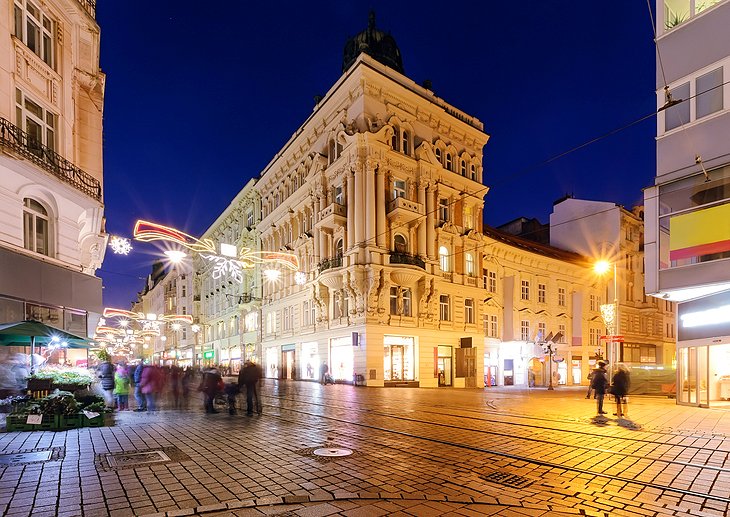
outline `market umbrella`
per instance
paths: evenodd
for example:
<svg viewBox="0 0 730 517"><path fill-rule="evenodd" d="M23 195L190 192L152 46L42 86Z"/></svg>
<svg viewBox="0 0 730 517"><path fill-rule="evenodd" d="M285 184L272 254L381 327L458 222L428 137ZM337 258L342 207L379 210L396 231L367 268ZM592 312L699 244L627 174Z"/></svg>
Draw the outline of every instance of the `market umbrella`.
<svg viewBox="0 0 730 517"><path fill-rule="evenodd" d="M34 357L36 344L43 345L58 344L60 345L64 343L71 348L89 348L89 339L56 328L38 321L30 320L20 322L0 324L0 345L16 346L26 346L30 343L31 351L31 374L34 373L35 364Z"/></svg>

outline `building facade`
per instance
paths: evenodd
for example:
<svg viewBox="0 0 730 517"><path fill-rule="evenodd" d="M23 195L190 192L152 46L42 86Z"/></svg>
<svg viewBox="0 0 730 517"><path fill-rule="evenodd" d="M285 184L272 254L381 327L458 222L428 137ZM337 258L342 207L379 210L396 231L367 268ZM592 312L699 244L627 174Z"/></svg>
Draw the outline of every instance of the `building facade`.
<svg viewBox="0 0 730 517"><path fill-rule="evenodd" d="M645 291L644 240L644 208L638 207L628 210L614 203L567 198L555 203L550 219L550 241L553 246L580 253L593 262L605 261L612 265L600 280L602 290L594 305L617 303L616 324L612 333L603 325L589 335L589 346L600 349L601 353L613 363L622 362L631 368L634 385L647 392L661 392L662 386L669 391L674 378L676 363L676 304L670 301L648 296ZM612 334L620 337L621 341L612 342L601 338Z"/></svg>
<svg viewBox="0 0 730 517"><path fill-rule="evenodd" d="M102 281L94 275L104 259L107 238L104 228L102 144L102 123L105 77L99 66L99 27L95 20L95 3L89 0L3 1L0 52L0 193L0 322L35 319L82 336L92 335L102 311Z"/></svg>
<svg viewBox="0 0 730 517"><path fill-rule="evenodd" d="M730 314L728 301L730 285L730 144L726 137L730 132L730 86L726 78L730 76L730 40L726 37L730 14L730 1L665 0L657 2L657 167L654 185L645 190L646 237L646 292L663 300L679 302L677 325L677 372L676 383L678 403L699 406L722 406L730 397Z"/></svg>
<svg viewBox="0 0 730 517"><path fill-rule="evenodd" d="M216 263L197 255L194 259L195 278L194 285L195 314L202 331L196 356L199 364L219 365L237 374L244 360L261 357L260 342L260 316L262 271L258 265L240 270L238 276L225 274ZM219 245L233 246L235 257L244 249L256 252L260 249L257 226L260 220L260 198L255 186L255 180L251 180L240 192L203 235L201 239L209 239Z"/></svg>

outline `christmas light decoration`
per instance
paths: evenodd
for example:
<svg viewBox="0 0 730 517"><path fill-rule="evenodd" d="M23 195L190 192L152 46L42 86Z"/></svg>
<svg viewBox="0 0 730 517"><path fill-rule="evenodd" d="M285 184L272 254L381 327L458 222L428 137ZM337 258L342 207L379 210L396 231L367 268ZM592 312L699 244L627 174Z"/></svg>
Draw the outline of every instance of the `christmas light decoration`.
<svg viewBox="0 0 730 517"><path fill-rule="evenodd" d="M116 254L128 255L132 249L131 243L129 239L117 236L111 236L109 243L109 245L112 249L112 251Z"/></svg>
<svg viewBox="0 0 730 517"><path fill-rule="evenodd" d="M254 251L249 248L242 248L237 254L235 246L225 243L221 243L218 250L213 240L207 238L200 240L176 229L148 221L138 220L135 225L134 232L134 238L143 242L166 241L177 244L193 252L198 253L201 258L213 264L212 278L217 279L229 274L237 283L243 283L243 269L253 269L257 264L277 265L296 272L299 267L298 257L294 254L281 252Z"/></svg>

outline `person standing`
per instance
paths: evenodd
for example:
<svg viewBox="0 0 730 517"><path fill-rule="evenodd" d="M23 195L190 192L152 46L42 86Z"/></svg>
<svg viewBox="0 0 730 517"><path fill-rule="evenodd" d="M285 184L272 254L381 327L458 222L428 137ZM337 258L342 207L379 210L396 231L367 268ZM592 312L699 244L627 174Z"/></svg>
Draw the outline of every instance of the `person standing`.
<svg viewBox="0 0 730 517"><path fill-rule="evenodd" d="M162 374L157 366L148 366L143 369L140 382L141 386L141 392L144 396L146 403L146 407L148 411L157 411L157 395L160 390L162 382L161 378Z"/></svg>
<svg viewBox="0 0 730 517"><path fill-rule="evenodd" d="M260 367L255 363L251 361L247 361L239 374L239 388L246 387L247 416L253 416L254 401L255 400L257 414L262 414L262 405L260 399L259 385L262 381L262 372Z"/></svg>
<svg viewBox="0 0 730 517"><path fill-rule="evenodd" d="M603 405L604 399L608 385L607 373L606 368L606 363L603 361L599 361L598 366L593 373L593 377L591 381L591 387L593 388L597 402L597 414L601 415L608 413L603 410Z"/></svg>
<svg viewBox="0 0 730 517"><path fill-rule="evenodd" d="M115 370L114 365L112 365L108 358L108 352L104 357L103 361L100 365L98 371L98 376L100 380L101 387L103 391L105 400L107 407L114 407L114 402L113 391L115 387Z"/></svg>
<svg viewBox="0 0 730 517"><path fill-rule="evenodd" d="M627 405L625 399L628 393L630 386L630 380L628 368L623 364L618 364L613 376L613 380L612 393L615 397L617 406L617 412L613 414L620 418L625 417L627 410Z"/></svg>
<svg viewBox="0 0 730 517"><path fill-rule="evenodd" d="M321 384L326 385L327 380L327 376L329 372L329 368L326 362L323 362L320 368L320 382Z"/></svg>
<svg viewBox="0 0 730 517"><path fill-rule="evenodd" d="M116 397L119 411L128 410L128 402L130 387L129 374L128 376L127 368L123 365L119 365L115 374L114 381L114 393Z"/></svg>
<svg viewBox="0 0 730 517"><path fill-rule="evenodd" d="M139 363L134 370L133 376L134 388L134 395L137 406L135 410L137 412L146 411L147 407L146 400L141 390L141 385L142 375L145 368L144 362L141 359Z"/></svg>
<svg viewBox="0 0 730 517"><path fill-rule="evenodd" d="M590 399L593 388L592 385L592 381L594 374L595 370L591 370L588 375L588 388L587 393L585 399Z"/></svg>

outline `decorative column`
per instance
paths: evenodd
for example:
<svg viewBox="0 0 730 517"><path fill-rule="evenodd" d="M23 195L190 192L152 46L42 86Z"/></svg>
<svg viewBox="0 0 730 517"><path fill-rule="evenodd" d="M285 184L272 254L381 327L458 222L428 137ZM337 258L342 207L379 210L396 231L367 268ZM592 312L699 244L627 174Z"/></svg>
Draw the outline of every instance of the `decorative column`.
<svg viewBox="0 0 730 517"><path fill-rule="evenodd" d="M386 227L386 207L387 199L385 187L385 173L378 167L375 172L376 174L376 189L375 194L376 198L376 245L381 248L386 248L386 237L385 233Z"/></svg>
<svg viewBox="0 0 730 517"><path fill-rule="evenodd" d="M356 201L355 234L355 245L360 249L357 262L361 264L365 262L364 257L365 223L366 212L365 201L365 182L363 176L363 171L364 165L361 161L357 161L355 167L355 197Z"/></svg>
<svg viewBox="0 0 730 517"><path fill-rule="evenodd" d="M418 245L417 248L417 253L424 259L427 255L427 249L426 245L427 241L426 229L427 225L426 217L419 217L417 236ZM425 184L422 180L418 186L418 201L425 210L426 207L426 188Z"/></svg>
<svg viewBox="0 0 730 517"><path fill-rule="evenodd" d="M347 213L346 231L347 237L347 250L351 250L355 243L355 224L356 216L355 209L356 211L355 200L355 183L353 175L350 173L346 173L344 179L346 191Z"/></svg>
<svg viewBox="0 0 730 517"><path fill-rule="evenodd" d="M434 210L436 190L434 187L429 185L426 191L426 242L427 258L433 260L435 257L434 251L435 231L435 217Z"/></svg>
<svg viewBox="0 0 730 517"><path fill-rule="evenodd" d="M366 197L365 201L366 215L366 237L367 245L370 246L375 244L376 229L376 217L375 180L375 175L378 168L378 164L371 160L366 161Z"/></svg>

